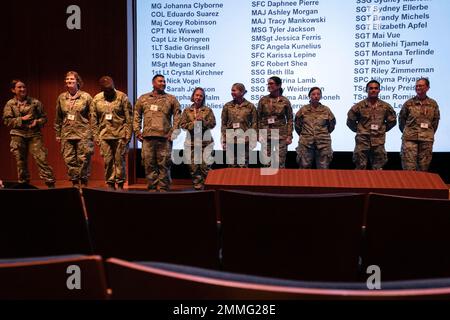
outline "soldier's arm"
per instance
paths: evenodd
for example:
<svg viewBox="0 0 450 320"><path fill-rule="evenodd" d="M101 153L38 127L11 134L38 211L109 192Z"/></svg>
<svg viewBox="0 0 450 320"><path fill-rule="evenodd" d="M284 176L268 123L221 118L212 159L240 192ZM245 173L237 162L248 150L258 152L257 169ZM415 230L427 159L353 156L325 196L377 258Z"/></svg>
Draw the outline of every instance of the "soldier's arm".
<svg viewBox="0 0 450 320"><path fill-rule="evenodd" d="M357 118L358 120L357 111L357 107L355 104L348 112L347 117L347 121L346 123L349 128L354 132L357 132Z"/></svg>
<svg viewBox="0 0 450 320"><path fill-rule="evenodd" d="M213 129L216 125L216 120L213 112L212 109L208 109L208 112L204 120L204 126L208 129Z"/></svg>
<svg viewBox="0 0 450 320"><path fill-rule="evenodd" d="M225 105L222 110L221 117L221 133L222 141L225 141L226 132L228 120L228 107L229 106Z"/></svg>
<svg viewBox="0 0 450 320"><path fill-rule="evenodd" d="M126 98L126 95L123 103L125 116L125 135L126 133L125 139L128 141L130 141L132 133L132 106L127 96Z"/></svg>
<svg viewBox="0 0 450 320"><path fill-rule="evenodd" d="M403 133L406 123L406 122L408 115L408 109L406 105L403 105L398 117L399 127L400 131Z"/></svg>
<svg viewBox="0 0 450 320"><path fill-rule="evenodd" d="M386 121L386 131L388 131L392 129L397 123L397 116L395 111L390 105L387 110Z"/></svg>
<svg viewBox="0 0 450 320"><path fill-rule="evenodd" d="M12 107L8 104L6 104L3 111L3 121L6 126L16 129L17 128L21 128L22 126L22 117L16 117L14 114Z"/></svg>
<svg viewBox="0 0 450 320"><path fill-rule="evenodd" d="M91 104L92 111L91 113L90 120L90 124L94 135L94 139L97 143L98 142L99 136L99 124L98 122L99 116L97 113L97 101L98 100L94 99Z"/></svg>
<svg viewBox="0 0 450 320"><path fill-rule="evenodd" d="M141 126L142 120L142 116L143 108L141 103L139 99L136 103L134 112L133 123L133 130L136 137L140 137L139 136L141 133L142 124Z"/></svg>
<svg viewBox="0 0 450 320"><path fill-rule="evenodd" d="M328 132L331 133L334 131L336 124L336 119L334 115L331 111L330 109L329 111L329 115L328 128Z"/></svg>
<svg viewBox="0 0 450 320"><path fill-rule="evenodd" d="M180 121L181 115L181 109L180 104L177 99L174 99L173 106L172 104L173 120L173 124L171 130L169 131L168 138L171 140L175 140L179 134Z"/></svg>
<svg viewBox="0 0 450 320"><path fill-rule="evenodd" d="M185 109L182 114L181 117L179 124L179 127L183 129L188 131L192 131L194 128L194 121L190 121L188 114L188 109Z"/></svg>
<svg viewBox="0 0 450 320"><path fill-rule="evenodd" d="M41 128L47 123L48 119L46 114L44 110L43 104L39 101L37 101L36 110L36 125L37 125Z"/></svg>
<svg viewBox="0 0 450 320"><path fill-rule="evenodd" d="M56 139L61 139L61 130L64 118L64 115L61 107L60 100L59 98L58 98L56 106L56 110L54 127L56 132Z"/></svg>
<svg viewBox="0 0 450 320"><path fill-rule="evenodd" d="M259 129L258 128L258 117L256 108L252 103L251 123L251 128L255 130Z"/></svg>
<svg viewBox="0 0 450 320"><path fill-rule="evenodd" d="M300 136L302 131L303 123L303 113L302 115L301 110L300 110L296 113L295 118L295 122L294 120L295 127L294 127L297 134Z"/></svg>
<svg viewBox="0 0 450 320"><path fill-rule="evenodd" d="M292 107L290 101L287 101L287 105L285 111L286 120L287 124L287 137L292 139L293 135L293 112Z"/></svg>
<svg viewBox="0 0 450 320"><path fill-rule="evenodd" d="M439 124L440 118L440 113L438 105L436 104L435 112L434 113L434 117L432 123L434 130L434 132L436 132Z"/></svg>

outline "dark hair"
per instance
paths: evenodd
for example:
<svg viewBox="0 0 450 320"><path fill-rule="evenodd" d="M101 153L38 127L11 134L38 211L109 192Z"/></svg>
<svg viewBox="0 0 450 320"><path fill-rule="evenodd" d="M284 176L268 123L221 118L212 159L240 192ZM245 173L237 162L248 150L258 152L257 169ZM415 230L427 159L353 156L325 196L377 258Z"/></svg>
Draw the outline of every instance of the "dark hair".
<svg viewBox="0 0 450 320"><path fill-rule="evenodd" d="M109 76L102 76L99 80L99 85L102 87L106 86L110 84L112 84L112 86L114 86L114 82L112 78Z"/></svg>
<svg viewBox="0 0 450 320"><path fill-rule="evenodd" d="M247 92L247 91L244 85L245 84L239 83L234 83L232 86L232 88L235 87L240 91L243 92L244 96Z"/></svg>
<svg viewBox="0 0 450 320"><path fill-rule="evenodd" d="M378 88L382 88L381 87L380 83L376 80L370 80L366 85L366 93L370 84L374 83L378 85Z"/></svg>
<svg viewBox="0 0 450 320"><path fill-rule="evenodd" d="M194 95L197 90L201 90L203 94L203 99L201 103L201 106L204 106L205 104L206 99L206 95L204 89L200 87L196 87L193 91L191 97L191 102L195 101L194 100Z"/></svg>
<svg viewBox="0 0 450 320"><path fill-rule="evenodd" d="M423 77L419 78L416 82L416 83L421 80L425 81L425 82L428 88L429 86L430 88L430 83L429 79L425 77Z"/></svg>
<svg viewBox="0 0 450 320"><path fill-rule="evenodd" d="M19 79L13 79L10 83L10 89L15 89L15 88L17 84L17 83L21 82L25 84L25 82Z"/></svg>
<svg viewBox="0 0 450 320"><path fill-rule="evenodd" d="M67 78L67 76L72 75L74 76L77 82L78 88L79 90L84 85L83 81L80 75L75 71L68 71L66 74L65 78Z"/></svg>
<svg viewBox="0 0 450 320"><path fill-rule="evenodd" d="M152 82L153 81L157 78L159 77L166 78L161 74L157 74L153 76L155 77L152 78Z"/></svg>
<svg viewBox="0 0 450 320"><path fill-rule="evenodd" d="M284 90L285 89L281 88L282 82L281 78L280 78L276 76L273 76L268 79L275 81L274 82L279 86L280 86L279 92L280 90L280 95L282 95Z"/></svg>
<svg viewBox="0 0 450 320"><path fill-rule="evenodd" d="M309 98L314 90L319 90L321 95L322 95L322 91L321 88L317 87L312 87L309 91L308 96Z"/></svg>

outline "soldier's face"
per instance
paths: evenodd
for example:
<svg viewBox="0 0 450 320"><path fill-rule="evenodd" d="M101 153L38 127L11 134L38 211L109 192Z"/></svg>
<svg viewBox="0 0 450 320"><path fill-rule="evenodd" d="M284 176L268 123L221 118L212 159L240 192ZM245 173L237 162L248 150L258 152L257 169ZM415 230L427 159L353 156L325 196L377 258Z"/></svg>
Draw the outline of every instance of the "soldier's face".
<svg viewBox="0 0 450 320"><path fill-rule="evenodd" d="M271 79L269 79L267 84L268 88L268 91L271 93L278 92L280 90L281 86L282 85L277 85L275 81Z"/></svg>
<svg viewBox="0 0 450 320"><path fill-rule="evenodd" d="M368 97L371 98L377 98L380 92L380 89L378 85L374 83L371 83L367 88Z"/></svg>
<svg viewBox="0 0 450 320"><path fill-rule="evenodd" d="M21 99L25 98L27 95L27 89L25 84L21 82L17 82L14 88L15 89L12 89L13 94L18 98Z"/></svg>
<svg viewBox="0 0 450 320"><path fill-rule="evenodd" d="M417 95L422 96L426 95L426 94L429 89L429 87L427 85L425 80L417 80L415 88Z"/></svg>
<svg viewBox="0 0 450 320"><path fill-rule="evenodd" d="M201 106L204 96L202 91L200 90L196 90L193 96L193 101L195 105L200 106Z"/></svg>
<svg viewBox="0 0 450 320"><path fill-rule="evenodd" d="M318 103L320 101L321 97L321 91L316 89L317 90L312 91L310 97L310 101L313 103Z"/></svg>
<svg viewBox="0 0 450 320"><path fill-rule="evenodd" d="M70 74L66 76L65 81L65 82L67 89L78 89L78 85L77 80L75 76L71 74Z"/></svg>
<svg viewBox="0 0 450 320"><path fill-rule="evenodd" d="M166 86L166 82L164 77L158 77L153 80L153 87L155 91L161 92L165 90Z"/></svg>
<svg viewBox="0 0 450 320"><path fill-rule="evenodd" d="M235 99L239 99L243 97L244 95L244 93L237 88L236 87L232 87L231 92L232 97Z"/></svg>

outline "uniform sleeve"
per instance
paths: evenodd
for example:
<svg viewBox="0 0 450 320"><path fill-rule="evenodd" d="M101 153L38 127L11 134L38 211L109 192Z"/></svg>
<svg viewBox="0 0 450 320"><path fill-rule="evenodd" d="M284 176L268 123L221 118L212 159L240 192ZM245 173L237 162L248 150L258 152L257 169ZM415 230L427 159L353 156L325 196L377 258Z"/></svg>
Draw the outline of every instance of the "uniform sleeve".
<svg viewBox="0 0 450 320"><path fill-rule="evenodd" d="M229 105L225 104L222 110L221 117L221 136L224 141L225 141L226 132L227 128L228 118L228 106Z"/></svg>
<svg viewBox="0 0 450 320"><path fill-rule="evenodd" d="M286 110L285 110L287 126L287 137L291 137L292 139L293 133L293 112L292 107L290 101L287 101Z"/></svg>
<svg viewBox="0 0 450 320"><path fill-rule="evenodd" d="M123 104L124 104L125 122L125 129L126 139L128 142L131 138L132 132L132 106L127 96L126 98L126 95Z"/></svg>
<svg viewBox="0 0 450 320"><path fill-rule="evenodd" d="M183 112L180 119L179 124L179 126L180 128L188 131L192 131L194 128L194 122L192 121L190 121L187 110L189 110L186 108Z"/></svg>
<svg viewBox="0 0 450 320"><path fill-rule="evenodd" d="M336 124L336 119L334 115L330 109L329 111L329 115L328 128L328 132L331 133L334 131Z"/></svg>
<svg viewBox="0 0 450 320"><path fill-rule="evenodd" d="M37 101L36 108L36 115L37 125L41 128L47 123L48 119L46 114L44 110L43 104L39 101Z"/></svg>
<svg viewBox="0 0 450 320"><path fill-rule="evenodd" d="M181 109L180 104L178 100L174 98L173 107L173 123L172 128L169 132L169 137L172 137L172 140L175 140L179 133L180 123L181 113Z"/></svg>
<svg viewBox="0 0 450 320"><path fill-rule="evenodd" d="M258 118L256 108L253 104L251 104L252 108L251 119L251 128L255 130L259 129L258 128Z"/></svg>
<svg viewBox="0 0 450 320"><path fill-rule="evenodd" d="M303 123L303 115L300 108L300 110L296 113L295 117L294 126L296 133L300 136L302 131Z"/></svg>
<svg viewBox="0 0 450 320"><path fill-rule="evenodd" d="M93 132L94 138L96 141L99 139L99 125L98 120L99 116L97 113L97 101L98 100L94 99L91 104L92 112L91 111L90 121L91 127Z"/></svg>
<svg viewBox="0 0 450 320"><path fill-rule="evenodd" d="M203 127L206 129L213 129L216 125L216 120L213 112L212 109L208 109L208 112L203 120Z"/></svg>
<svg viewBox="0 0 450 320"><path fill-rule="evenodd" d="M402 133L403 133L406 123L408 116L408 109L407 105L404 104L399 114L399 118L398 120L399 124L399 128Z"/></svg>
<svg viewBox="0 0 450 320"><path fill-rule="evenodd" d="M357 128L358 112L357 105L355 105L348 111L347 118L347 125L353 132L357 132Z"/></svg>
<svg viewBox="0 0 450 320"><path fill-rule="evenodd" d="M432 121L433 129L434 127L434 132L436 132L439 124L440 118L440 113L438 105L436 103L436 107L434 113L434 117Z"/></svg>
<svg viewBox="0 0 450 320"><path fill-rule="evenodd" d="M141 122L142 124L142 117L143 109L140 98L138 99L135 105L134 111L133 124L133 129L135 136L139 135L141 132L142 127Z"/></svg>
<svg viewBox="0 0 450 320"><path fill-rule="evenodd" d="M61 131L64 119L64 115L61 104L60 99L61 98L58 98L56 104L56 110L54 127L56 132L56 138L61 138Z"/></svg>
<svg viewBox="0 0 450 320"><path fill-rule="evenodd" d="M397 123L397 118L395 110L391 107L393 106L388 105L388 107L386 117L386 132L392 129Z"/></svg>
<svg viewBox="0 0 450 320"><path fill-rule="evenodd" d="M262 99L260 99L258 103L257 112L258 125L258 129L263 128L263 122L262 124L263 119L263 115L262 117L263 112Z"/></svg>
<svg viewBox="0 0 450 320"><path fill-rule="evenodd" d="M14 129L17 129L22 127L22 119L20 116L18 117L15 116L12 106L10 104L6 104L3 111L3 121L5 125Z"/></svg>

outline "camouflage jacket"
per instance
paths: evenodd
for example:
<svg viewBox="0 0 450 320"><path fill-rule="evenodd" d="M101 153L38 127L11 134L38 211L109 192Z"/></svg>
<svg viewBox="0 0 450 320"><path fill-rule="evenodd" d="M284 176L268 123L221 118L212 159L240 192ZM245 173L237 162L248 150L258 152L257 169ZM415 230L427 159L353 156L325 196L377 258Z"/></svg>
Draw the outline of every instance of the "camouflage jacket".
<svg viewBox="0 0 450 320"><path fill-rule="evenodd" d="M140 96L136 103L134 112L133 129L136 136L142 131L142 137L163 137L167 138L171 137L174 130L178 129L181 111L180 110L180 105L175 96L165 93L160 95L152 92ZM143 130L142 127L142 120L143 122Z"/></svg>
<svg viewBox="0 0 450 320"><path fill-rule="evenodd" d="M420 100L416 97L408 100L404 103L399 115L399 127L403 134L403 140L428 141L434 141L434 135L438 127L440 116L439 108L436 101L428 97L424 100Z"/></svg>
<svg viewBox="0 0 450 320"><path fill-rule="evenodd" d="M212 138L211 133L205 135L205 133L212 129L216 126L216 120L213 112L208 106L203 106L198 109L194 108L192 105L191 107L184 109L181 118L179 127L189 132L189 135L186 136L185 144L190 144L194 141L194 137L196 137L196 133L201 133L202 139L204 135L206 141L202 141L204 145L208 145L213 142ZM203 121L196 121L195 119L199 114L202 120Z"/></svg>
<svg viewBox="0 0 450 320"><path fill-rule="evenodd" d="M395 112L391 105L379 99L374 107L369 104L369 100L365 99L357 103L348 111L347 118L347 126L354 132L356 132L358 139L364 139L370 142L372 146L383 145L385 142L385 134L396 125L397 121Z"/></svg>
<svg viewBox="0 0 450 320"><path fill-rule="evenodd" d="M256 131L258 126L257 119L257 114L255 106L250 102L244 99L244 101L239 105L232 101L226 103L223 108L221 116L221 133L222 141L226 141L226 133L227 129L240 129L244 131L244 133L249 129L253 129ZM245 139L248 140L248 137Z"/></svg>
<svg viewBox="0 0 450 320"><path fill-rule="evenodd" d="M279 135L280 139L285 139L288 137L292 138L293 124L293 113L290 101L286 97L282 96L277 98L273 98L268 95L261 98L258 104L257 112L258 118L258 129L268 129L269 136L271 129L279 129Z"/></svg>
<svg viewBox="0 0 450 320"><path fill-rule="evenodd" d="M127 95L120 91L116 90L115 98L111 101L106 100L103 91L95 96L92 103L93 107L93 121L94 135L96 139L123 139L130 140L132 132L132 108L127 96Z"/></svg>
<svg viewBox="0 0 450 320"><path fill-rule="evenodd" d="M55 123L56 137L63 139L72 139L76 140L85 139L92 139L93 135L92 124L92 115L93 111L92 106L92 97L86 92L79 90L75 96L71 96L68 92L62 93L57 99Z"/></svg>
<svg viewBox="0 0 450 320"><path fill-rule="evenodd" d="M298 143L308 146L316 143L320 144L327 143L325 144L331 143L331 138L330 133L334 130L336 123L335 117L329 108L321 104L315 108L309 104L300 108L295 117L295 129L300 138Z"/></svg>
<svg viewBox="0 0 450 320"><path fill-rule="evenodd" d="M40 128L42 128L47 121L47 117L44 111L42 103L38 100L28 96L25 101L22 103L15 98L11 99L6 104L3 111L3 120L5 125L11 128L10 134L20 136L27 138L40 135ZM28 120L23 120L21 118L29 114L33 116ZM34 120L37 120L36 126L29 128L29 126Z"/></svg>

